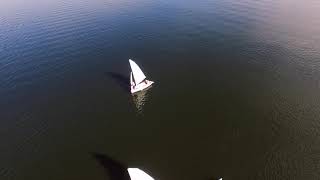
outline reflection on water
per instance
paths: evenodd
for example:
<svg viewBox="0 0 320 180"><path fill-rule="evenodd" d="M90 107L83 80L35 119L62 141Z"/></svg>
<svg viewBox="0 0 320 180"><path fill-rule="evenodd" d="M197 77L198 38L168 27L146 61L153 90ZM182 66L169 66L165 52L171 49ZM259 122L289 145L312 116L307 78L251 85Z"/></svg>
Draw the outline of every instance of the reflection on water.
<svg viewBox="0 0 320 180"><path fill-rule="evenodd" d="M146 103L147 103L148 97L148 90L153 86L151 86L147 87L147 88L143 90L133 94L132 97L133 97L133 101L136 107L138 113L143 113L143 108Z"/></svg>

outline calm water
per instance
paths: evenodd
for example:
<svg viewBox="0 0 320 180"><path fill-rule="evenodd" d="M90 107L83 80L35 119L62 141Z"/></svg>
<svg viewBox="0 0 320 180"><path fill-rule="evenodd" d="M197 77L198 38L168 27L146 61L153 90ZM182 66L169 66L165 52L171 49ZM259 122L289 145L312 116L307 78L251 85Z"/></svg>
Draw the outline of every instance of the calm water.
<svg viewBox="0 0 320 180"><path fill-rule="evenodd" d="M206 180L212 177L223 177L227 179L300 179L320 179L320 2L316 0L204 0L200 2L188 0L157 1L145 0L30 0L1 0L0 5L0 170L0 179L20 180L25 179L39 180L50 179L68 180L73 179L106 179L103 168L93 157L93 153L106 154L132 167L140 167L158 180ZM127 92L126 85L129 74L128 58L133 58L156 84L144 94L134 97Z"/></svg>

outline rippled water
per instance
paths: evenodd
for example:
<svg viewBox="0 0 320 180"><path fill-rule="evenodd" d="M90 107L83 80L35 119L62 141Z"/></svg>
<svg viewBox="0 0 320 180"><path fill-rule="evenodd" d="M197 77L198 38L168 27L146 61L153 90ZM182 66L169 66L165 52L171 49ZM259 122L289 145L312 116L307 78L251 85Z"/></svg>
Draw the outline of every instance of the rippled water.
<svg viewBox="0 0 320 180"><path fill-rule="evenodd" d="M0 1L0 158L0 179L106 179L103 169L93 157L93 153L105 154L131 166L141 168L157 179L167 180L188 179L207 179L213 177L223 177L227 179L320 179L320 2L316 0L299 1L295 0L214 0L194 1L188 0L158 1L138 0L134 1L122 0L30 0ZM126 83L129 76L128 58L136 60L150 78L157 83L146 92L133 97L128 93Z"/></svg>

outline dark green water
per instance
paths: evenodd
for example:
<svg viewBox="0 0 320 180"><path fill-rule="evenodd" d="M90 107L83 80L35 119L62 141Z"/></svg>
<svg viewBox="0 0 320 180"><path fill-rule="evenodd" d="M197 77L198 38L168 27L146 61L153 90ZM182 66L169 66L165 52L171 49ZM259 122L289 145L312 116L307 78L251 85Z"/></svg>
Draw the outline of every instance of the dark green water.
<svg viewBox="0 0 320 180"><path fill-rule="evenodd" d="M107 179L102 168L91 153L106 154L132 167L140 167L158 180L206 180L211 177L222 177L226 180L235 179L292 179L315 180L320 179L320 2L316 0L299 1L295 0L206 0L202 1L180 0L165 1L137 0L48 0L44 1L2 0L0 6L0 179L20 180L29 179L35 180L54 179L64 180L77 179ZM154 87L137 99L132 97L123 86L123 80L129 77L129 58L134 59L155 83Z"/></svg>

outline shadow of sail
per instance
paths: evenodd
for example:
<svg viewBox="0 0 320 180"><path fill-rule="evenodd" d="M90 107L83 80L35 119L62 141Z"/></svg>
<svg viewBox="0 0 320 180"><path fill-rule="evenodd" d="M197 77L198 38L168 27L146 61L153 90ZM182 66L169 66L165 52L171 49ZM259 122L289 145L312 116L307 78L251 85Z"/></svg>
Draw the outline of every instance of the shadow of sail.
<svg viewBox="0 0 320 180"><path fill-rule="evenodd" d="M110 157L106 156L107 155L96 153L92 153L93 156L99 163L104 169L106 173L110 178L112 180L131 180L127 169L129 168L119 162L116 161Z"/></svg>
<svg viewBox="0 0 320 180"><path fill-rule="evenodd" d="M129 93L130 91L130 78L121 74L113 72L107 72L108 77L109 77L115 81L125 92Z"/></svg>

